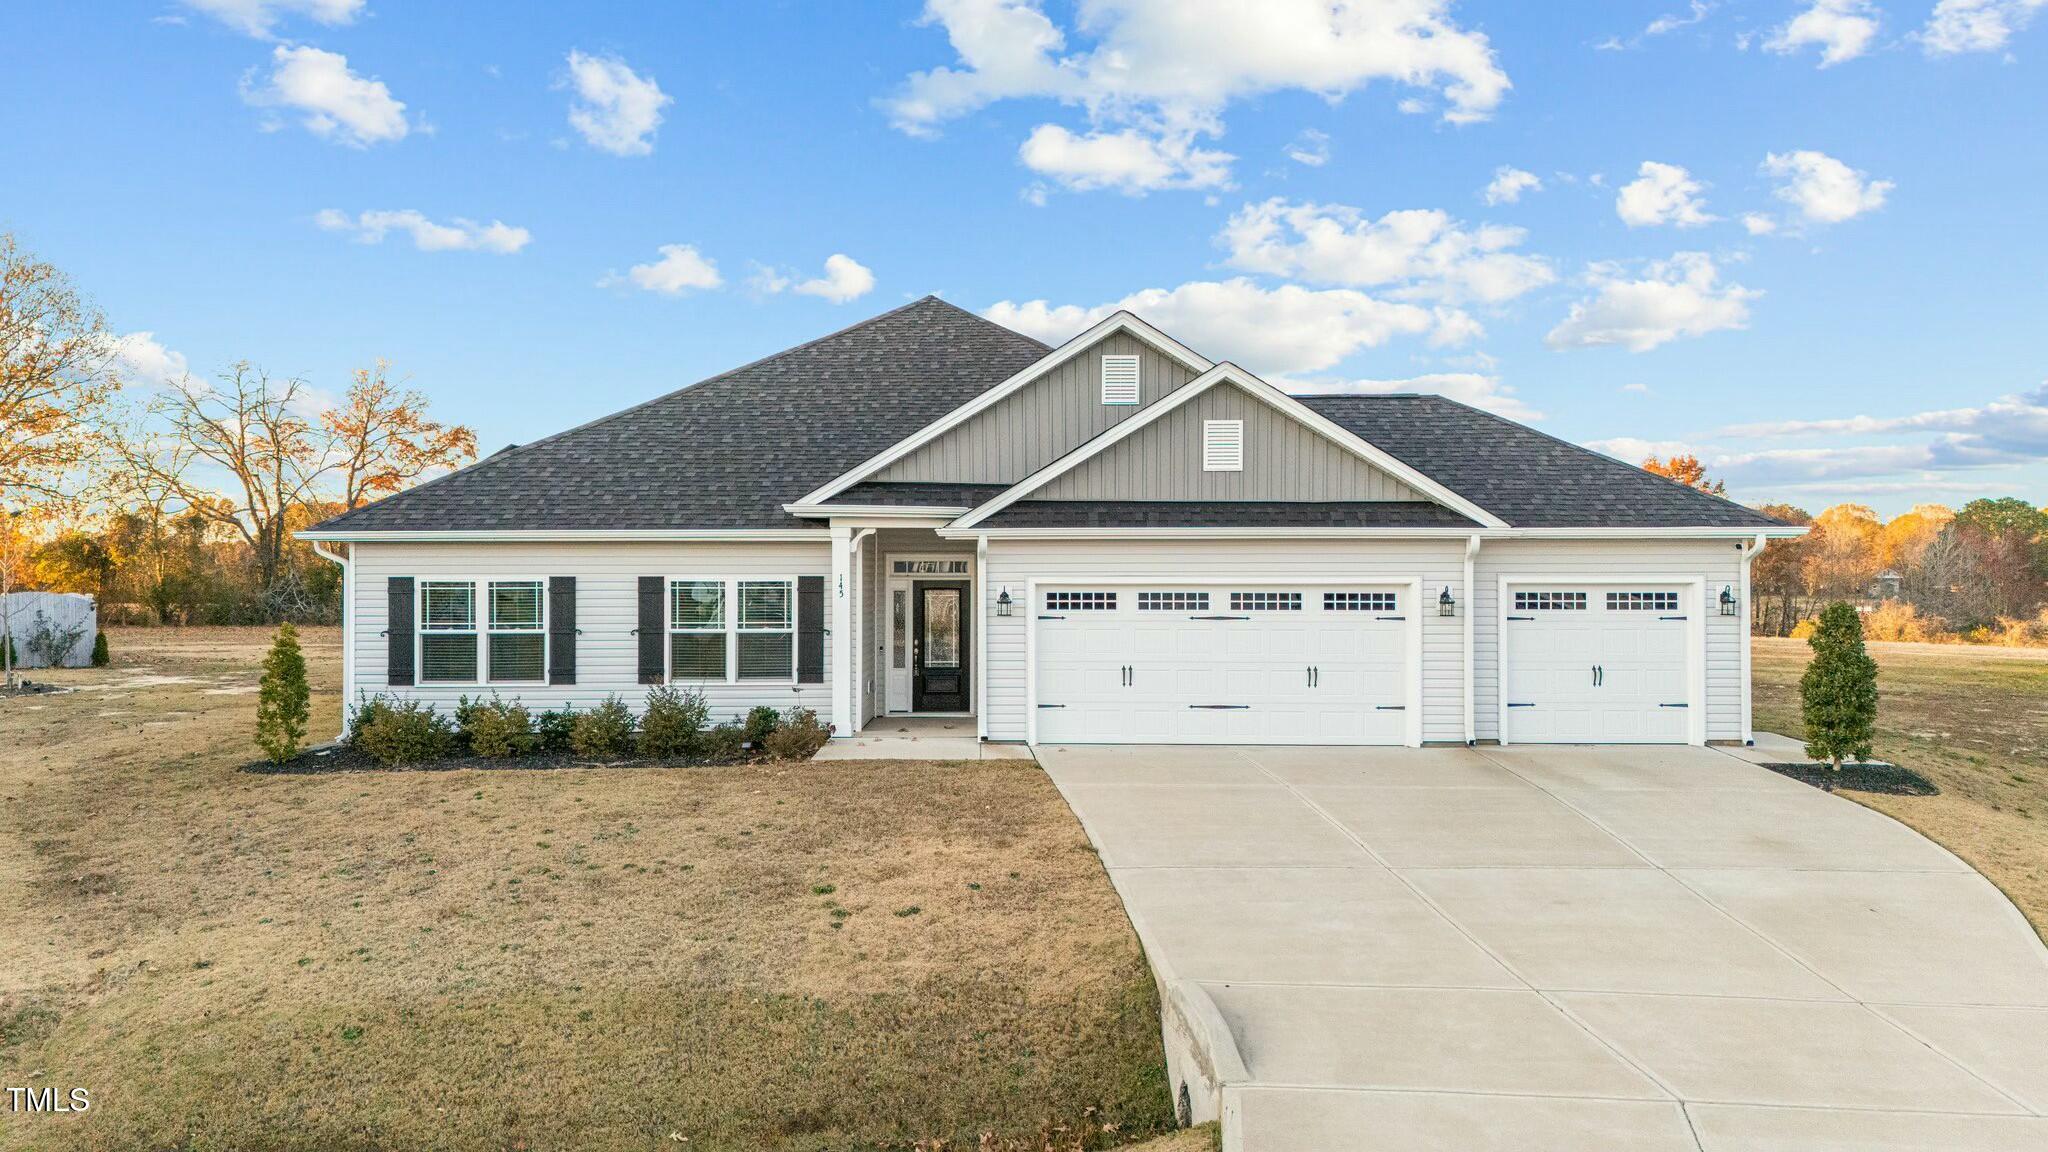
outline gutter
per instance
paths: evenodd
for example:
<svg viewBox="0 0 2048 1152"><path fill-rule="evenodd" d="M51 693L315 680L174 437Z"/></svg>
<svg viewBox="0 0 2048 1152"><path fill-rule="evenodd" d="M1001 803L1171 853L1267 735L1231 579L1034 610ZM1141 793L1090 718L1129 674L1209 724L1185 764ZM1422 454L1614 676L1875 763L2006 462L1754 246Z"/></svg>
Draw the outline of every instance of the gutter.
<svg viewBox="0 0 2048 1152"><path fill-rule="evenodd" d="M354 687L353 669L355 660L354 643L354 570L351 557L331 552L322 541L311 541L312 550L318 555L341 566L343 579L341 609L343 682L342 699L342 727L336 738L336 743L346 739L348 730L349 696Z"/></svg>
<svg viewBox="0 0 2048 1152"><path fill-rule="evenodd" d="M1464 677L1464 733L1466 747L1476 746L1476 669L1474 665L1475 653L1475 576L1476 558L1481 548L1483 536L1474 533L1468 538L1463 561L1463 592L1466 602L1466 609L1462 623L1462 638Z"/></svg>

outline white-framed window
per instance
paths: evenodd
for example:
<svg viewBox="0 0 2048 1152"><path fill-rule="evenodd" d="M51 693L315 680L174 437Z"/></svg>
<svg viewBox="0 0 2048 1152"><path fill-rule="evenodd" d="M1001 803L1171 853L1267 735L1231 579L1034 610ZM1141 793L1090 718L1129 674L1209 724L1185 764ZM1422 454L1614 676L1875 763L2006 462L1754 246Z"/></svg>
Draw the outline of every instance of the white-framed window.
<svg viewBox="0 0 2048 1152"><path fill-rule="evenodd" d="M1202 448L1203 470L1208 471L1242 471L1244 459L1244 428L1242 420L1203 420Z"/></svg>
<svg viewBox="0 0 2048 1152"><path fill-rule="evenodd" d="M891 562L892 573L897 575L914 574L918 575L933 574L967 574L970 570L970 560L963 559L896 559Z"/></svg>
<svg viewBox="0 0 2048 1152"><path fill-rule="evenodd" d="M1606 608L1610 611L1643 611L1676 612L1679 607L1679 594L1675 591L1608 591L1606 595Z"/></svg>
<svg viewBox="0 0 2048 1152"><path fill-rule="evenodd" d="M1207 611L1210 606L1210 594L1205 591L1141 591L1138 596L1138 608L1142 611Z"/></svg>
<svg viewBox="0 0 2048 1152"><path fill-rule="evenodd" d="M738 582L737 678L741 680L794 680L794 648L795 584L791 579L743 580Z"/></svg>
<svg viewBox="0 0 2048 1152"><path fill-rule="evenodd" d="M474 581L422 581L420 585L419 680L422 684L437 683L470 684L479 680L478 637Z"/></svg>
<svg viewBox="0 0 2048 1152"><path fill-rule="evenodd" d="M892 666L899 670L907 668L907 659L909 620L909 590L899 588L892 591L892 612L891 635Z"/></svg>
<svg viewBox="0 0 2048 1152"><path fill-rule="evenodd" d="M1581 611L1587 609L1587 594L1583 591L1518 591L1514 593L1514 609L1518 611Z"/></svg>
<svg viewBox="0 0 2048 1152"><path fill-rule="evenodd" d="M1303 606L1303 594L1298 591L1243 591L1230 593L1230 607L1232 611L1301 611Z"/></svg>
<svg viewBox="0 0 2048 1152"><path fill-rule="evenodd" d="M1046 593L1045 606L1047 611L1114 610L1117 605L1117 593L1113 591L1061 591Z"/></svg>
<svg viewBox="0 0 2048 1152"><path fill-rule="evenodd" d="M1139 357L1135 355L1104 355L1101 359L1100 398L1103 405L1137 405L1140 399Z"/></svg>
<svg viewBox="0 0 2048 1152"><path fill-rule="evenodd" d="M1325 592L1323 598L1324 611L1359 611L1392 612L1397 609L1397 594L1381 592Z"/></svg>
<svg viewBox="0 0 2048 1152"><path fill-rule="evenodd" d="M728 615L726 609L726 582L722 579L696 580L680 579L670 581L669 631L670 661L669 680L674 681L728 681Z"/></svg>
<svg viewBox="0 0 2048 1152"><path fill-rule="evenodd" d="M547 677L547 610L545 582L539 579L500 580L421 580L418 589L418 680L422 684L542 683Z"/></svg>
<svg viewBox="0 0 2048 1152"><path fill-rule="evenodd" d="M487 675L491 683L543 682L546 678L547 640L545 629L546 597L543 582L538 580L493 581L488 582Z"/></svg>

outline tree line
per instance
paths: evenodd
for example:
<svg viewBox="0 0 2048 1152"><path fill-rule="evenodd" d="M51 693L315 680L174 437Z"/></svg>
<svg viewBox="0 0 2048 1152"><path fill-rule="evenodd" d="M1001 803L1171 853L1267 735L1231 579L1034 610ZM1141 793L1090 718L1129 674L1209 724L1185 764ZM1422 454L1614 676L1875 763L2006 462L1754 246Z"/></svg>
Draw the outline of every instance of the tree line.
<svg viewBox="0 0 2048 1152"><path fill-rule="evenodd" d="M247 361L231 364L210 380L140 381L124 377L120 343L83 293L64 273L0 232L0 586L93 593L105 619L142 623L239 623L333 620L339 609L339 571L294 537L295 531L475 459L474 431L431 418L425 396L392 377L382 360L356 371L340 398L331 398L300 376L280 378Z"/></svg>

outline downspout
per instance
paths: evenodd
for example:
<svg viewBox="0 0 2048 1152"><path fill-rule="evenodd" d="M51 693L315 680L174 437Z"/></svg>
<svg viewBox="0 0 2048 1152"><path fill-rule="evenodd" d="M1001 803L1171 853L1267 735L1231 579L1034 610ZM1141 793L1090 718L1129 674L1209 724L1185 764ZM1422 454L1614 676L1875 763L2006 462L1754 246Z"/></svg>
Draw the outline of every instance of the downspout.
<svg viewBox="0 0 2048 1152"><path fill-rule="evenodd" d="M342 728L335 738L338 743L347 736L351 694L355 691L353 671L355 659L353 628L354 571L350 556L346 557L328 550L324 543L310 542L314 553L341 566L343 579L341 610L343 681L342 698Z"/></svg>
<svg viewBox="0 0 2048 1152"><path fill-rule="evenodd" d="M1752 652L1751 621L1754 615L1750 599L1751 591L1751 563L1768 542L1767 536L1760 532L1749 545L1743 546L1740 577L1739 609L1742 614L1738 637L1742 685L1742 740L1745 747L1754 746L1753 715Z"/></svg>
<svg viewBox="0 0 2048 1152"><path fill-rule="evenodd" d="M1468 537L1463 564L1463 592L1466 602L1462 632L1464 679L1464 728L1465 742L1468 747L1476 744L1475 704L1476 670L1474 666L1476 597L1474 593L1476 557L1481 547L1482 537L1476 534Z"/></svg>

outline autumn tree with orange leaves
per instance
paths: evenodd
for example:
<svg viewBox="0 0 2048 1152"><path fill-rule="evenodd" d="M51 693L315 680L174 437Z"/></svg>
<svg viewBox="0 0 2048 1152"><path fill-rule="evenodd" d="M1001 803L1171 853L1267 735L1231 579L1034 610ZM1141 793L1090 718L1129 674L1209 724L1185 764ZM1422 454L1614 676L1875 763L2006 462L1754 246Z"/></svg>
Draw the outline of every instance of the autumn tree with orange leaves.
<svg viewBox="0 0 2048 1152"><path fill-rule="evenodd" d="M321 421L328 435L334 470L339 474L341 505L347 510L402 490L433 470L458 466L475 458L476 440L473 430L462 425L444 425L427 417L427 399L416 391L394 386L387 379L388 364L380 359L372 369L358 369L343 404L322 413Z"/></svg>
<svg viewBox="0 0 2048 1152"><path fill-rule="evenodd" d="M1709 479L1704 464L1693 454L1674 454L1667 458L1649 457L1641 464L1644 470L1671 479L1700 491L1717 496L1725 496L1725 482Z"/></svg>
<svg viewBox="0 0 2048 1152"><path fill-rule="evenodd" d="M95 420L118 385L109 370L116 349L102 318L61 271L20 248L10 234L0 233L0 510L29 513L38 520L56 504L74 496L79 469L94 459L99 443Z"/></svg>

